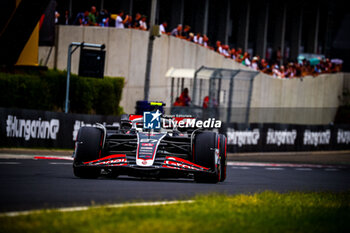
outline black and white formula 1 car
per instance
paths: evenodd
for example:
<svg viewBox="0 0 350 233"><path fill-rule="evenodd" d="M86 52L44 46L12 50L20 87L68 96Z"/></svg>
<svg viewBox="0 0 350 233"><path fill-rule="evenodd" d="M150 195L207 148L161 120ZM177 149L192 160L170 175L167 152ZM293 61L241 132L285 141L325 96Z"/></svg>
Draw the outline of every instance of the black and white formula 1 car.
<svg viewBox="0 0 350 233"><path fill-rule="evenodd" d="M205 131L201 129L197 129L190 131L181 132L175 127L162 128L159 130L147 130L143 128L143 116L131 115L121 119L121 127L107 126L99 125L92 127L85 126L79 129L75 146L73 169L75 176L82 178L96 178L100 176L102 170L113 177L120 175L125 175L137 177L172 178L191 178L198 182L215 183L224 181L226 177L226 147L227 141L225 135L210 131ZM161 118L161 121L176 121L176 119L171 119Z"/></svg>

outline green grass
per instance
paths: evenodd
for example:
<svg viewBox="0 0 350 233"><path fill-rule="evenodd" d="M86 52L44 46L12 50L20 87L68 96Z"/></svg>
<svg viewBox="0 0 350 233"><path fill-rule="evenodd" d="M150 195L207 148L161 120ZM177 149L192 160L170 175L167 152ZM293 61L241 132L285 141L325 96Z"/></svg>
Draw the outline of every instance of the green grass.
<svg viewBox="0 0 350 233"><path fill-rule="evenodd" d="M264 192L250 195L236 195L232 196L216 194L196 197L194 203L179 204L159 206L111 208L104 207L98 208L92 208L87 211L67 212L45 211L35 214L13 217L0 217L0 232L105 232L192 232L236 232L257 232L261 233L266 232L350 232L350 192L340 193L290 193L282 194L271 192Z"/></svg>

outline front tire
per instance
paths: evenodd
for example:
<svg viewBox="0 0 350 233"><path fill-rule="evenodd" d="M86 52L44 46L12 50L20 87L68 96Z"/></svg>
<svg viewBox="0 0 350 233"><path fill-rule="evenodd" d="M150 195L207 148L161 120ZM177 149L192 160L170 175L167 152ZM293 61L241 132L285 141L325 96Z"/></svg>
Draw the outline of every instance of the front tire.
<svg viewBox="0 0 350 233"><path fill-rule="evenodd" d="M218 144L218 134L214 132L202 132L196 136L194 146L194 159L196 164L209 168L213 172L209 173L199 172L194 174L194 178L196 182L212 183L216 183L220 181L220 174L221 176L220 167L220 163L217 163L217 159L215 154Z"/></svg>
<svg viewBox="0 0 350 233"><path fill-rule="evenodd" d="M73 165L73 172L75 176L82 178L96 178L101 174L101 169L97 167L82 166L84 162L95 160L99 158L102 152L103 133L101 129L94 127L85 127L80 127L78 134L76 144L75 155Z"/></svg>

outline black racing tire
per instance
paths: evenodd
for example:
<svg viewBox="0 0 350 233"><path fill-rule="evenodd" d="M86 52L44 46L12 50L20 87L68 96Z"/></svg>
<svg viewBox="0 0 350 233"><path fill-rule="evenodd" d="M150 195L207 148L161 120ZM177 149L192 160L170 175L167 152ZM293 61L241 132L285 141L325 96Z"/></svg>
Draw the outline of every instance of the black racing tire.
<svg viewBox="0 0 350 233"><path fill-rule="evenodd" d="M220 181L220 167L215 162L215 149L218 145L218 134L214 132L203 132L196 135L194 145L194 161L195 163L204 167L210 168L210 170L214 172L209 173L199 172L194 174L194 178L196 182L207 183L216 183Z"/></svg>
<svg viewBox="0 0 350 233"><path fill-rule="evenodd" d="M92 127L85 126L80 128L78 133L76 147L74 160L73 165L73 172L75 176L82 178L98 178L101 172L101 169L97 167L90 167L80 166L85 162L95 160L99 158L102 151L103 132L100 128Z"/></svg>
<svg viewBox="0 0 350 233"><path fill-rule="evenodd" d="M220 164L220 172L221 170L220 178L220 182L222 182L226 179L227 173L226 174L227 168L227 153L226 155L227 140L226 136L222 134L219 134L219 146Z"/></svg>

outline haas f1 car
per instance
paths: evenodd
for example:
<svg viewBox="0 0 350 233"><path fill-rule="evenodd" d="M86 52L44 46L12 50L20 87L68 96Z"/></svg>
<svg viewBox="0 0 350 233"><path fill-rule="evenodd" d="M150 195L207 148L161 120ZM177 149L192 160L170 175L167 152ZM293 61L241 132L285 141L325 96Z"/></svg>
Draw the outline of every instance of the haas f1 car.
<svg viewBox="0 0 350 233"><path fill-rule="evenodd" d="M80 128L75 145L73 169L74 175L81 178L96 178L100 176L102 170L113 177L120 175L125 175L137 177L172 178L193 178L196 182L215 183L224 181L226 177L226 145L227 141L225 135L210 131L199 129L185 130L174 127L161 128L157 130L151 130L143 128L143 117L135 115L123 115L121 122L121 127L97 125L92 127L85 126ZM160 121L172 121L174 124L175 118L169 119L161 117Z"/></svg>

